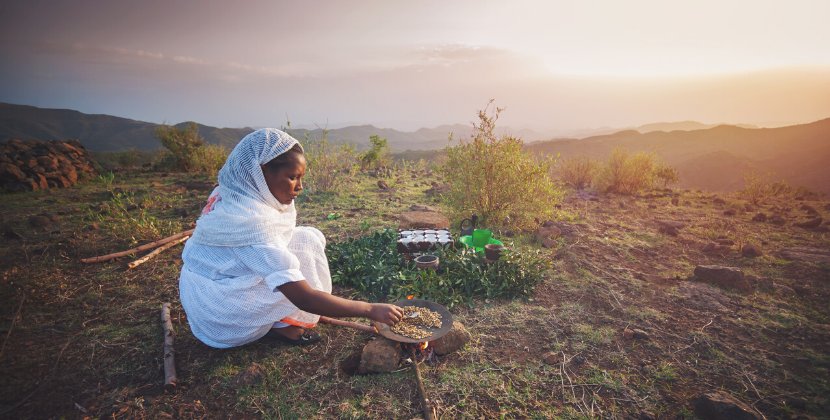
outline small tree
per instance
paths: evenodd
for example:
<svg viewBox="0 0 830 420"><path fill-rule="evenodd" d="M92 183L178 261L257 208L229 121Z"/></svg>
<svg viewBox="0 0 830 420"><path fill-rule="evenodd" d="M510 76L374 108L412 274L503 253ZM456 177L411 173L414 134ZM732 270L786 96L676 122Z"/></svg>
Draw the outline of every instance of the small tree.
<svg viewBox="0 0 830 420"><path fill-rule="evenodd" d="M188 125L181 129L174 126L162 125L156 129L156 135L164 147L168 149L173 156L176 162L176 166L180 169L187 171L198 170L193 166L194 157L198 149L205 144L204 139L198 134L198 125L194 122L190 122Z"/></svg>
<svg viewBox="0 0 830 420"><path fill-rule="evenodd" d="M471 138L447 149L447 159L441 169L451 188L444 196L455 217L477 214L487 226L502 227L509 222L515 228L533 228L536 219L546 219L553 215L554 206L561 200L561 193L550 178L551 159L536 159L522 148L524 144L520 139L508 136L496 137L495 124L502 109L498 108L488 112L491 103L478 113L479 123L473 123L474 132Z"/></svg>
<svg viewBox="0 0 830 420"><path fill-rule="evenodd" d="M679 180L679 176L678 171L674 168L670 166L664 164L658 166L655 170L655 177L662 182L663 188L667 188L669 184L676 184Z"/></svg>
<svg viewBox="0 0 830 420"><path fill-rule="evenodd" d="M371 135L370 140L371 148L361 156L361 165L363 169L374 169L386 166L389 162L389 153L388 142L386 138L382 138L377 135Z"/></svg>

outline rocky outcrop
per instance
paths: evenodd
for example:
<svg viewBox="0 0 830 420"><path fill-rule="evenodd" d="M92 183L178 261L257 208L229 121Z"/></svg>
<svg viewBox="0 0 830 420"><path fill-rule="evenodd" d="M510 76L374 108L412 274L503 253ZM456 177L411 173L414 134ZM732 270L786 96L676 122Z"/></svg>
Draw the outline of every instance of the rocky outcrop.
<svg viewBox="0 0 830 420"><path fill-rule="evenodd" d="M76 140L40 142L42 141L12 139L0 146L0 187L4 191L10 192L43 190L51 188L65 188L76 184L79 180L96 175L94 164L85 148Z"/></svg>

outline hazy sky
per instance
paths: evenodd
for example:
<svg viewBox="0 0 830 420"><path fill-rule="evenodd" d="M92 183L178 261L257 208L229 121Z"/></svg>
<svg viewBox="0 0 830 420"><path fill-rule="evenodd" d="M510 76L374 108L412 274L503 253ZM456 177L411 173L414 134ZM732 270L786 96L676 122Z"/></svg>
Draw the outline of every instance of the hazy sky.
<svg viewBox="0 0 830 420"><path fill-rule="evenodd" d="M561 131L607 126L620 127L659 121L690 120L771 125L830 118L830 1L631 0L587 1L193 1L38 1L0 2L0 101L116 115L154 122L194 120L214 126L282 126L288 118L294 126L364 124L406 129L452 123L468 123L491 97L505 109L502 122L508 126Z"/></svg>

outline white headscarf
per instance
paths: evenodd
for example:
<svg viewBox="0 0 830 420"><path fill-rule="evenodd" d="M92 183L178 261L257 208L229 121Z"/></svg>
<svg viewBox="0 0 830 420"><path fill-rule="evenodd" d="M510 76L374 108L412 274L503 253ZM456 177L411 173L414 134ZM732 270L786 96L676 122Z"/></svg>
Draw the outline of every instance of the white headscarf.
<svg viewBox="0 0 830 420"><path fill-rule="evenodd" d="M298 141L283 131L271 128L256 130L244 137L231 153L219 173L219 185L211 195L211 201L197 222L197 226L191 240L204 245L233 247L260 244L276 244L286 246L290 240L296 224L296 211L293 203L285 205L278 202L268 188L260 165L268 162L292 148Z"/></svg>

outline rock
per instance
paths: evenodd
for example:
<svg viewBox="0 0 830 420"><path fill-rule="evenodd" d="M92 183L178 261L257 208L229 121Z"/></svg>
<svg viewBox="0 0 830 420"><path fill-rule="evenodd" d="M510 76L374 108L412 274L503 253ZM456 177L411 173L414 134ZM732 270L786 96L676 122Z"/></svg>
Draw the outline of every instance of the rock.
<svg viewBox="0 0 830 420"><path fill-rule="evenodd" d="M746 404L736 399L730 395L722 391L716 391L702 394L693 400L694 414L704 420L760 420L760 417Z"/></svg>
<svg viewBox="0 0 830 420"><path fill-rule="evenodd" d="M807 261L808 262L830 264L830 250L817 248L799 247L783 248L778 254L783 258L791 260Z"/></svg>
<svg viewBox="0 0 830 420"><path fill-rule="evenodd" d="M409 210L412 211L417 211L434 212L438 212L439 210L430 206L424 205L414 204L410 206Z"/></svg>
<svg viewBox="0 0 830 420"><path fill-rule="evenodd" d="M675 221L657 220L656 222L658 226L658 231L665 234L672 236L676 236L679 234L679 230L685 227L685 223Z"/></svg>
<svg viewBox="0 0 830 420"><path fill-rule="evenodd" d="M377 184L379 189L384 191L389 190L389 185L383 180L378 180Z"/></svg>
<svg viewBox="0 0 830 420"><path fill-rule="evenodd" d="M454 320L451 330L445 335L429 343L437 355L445 355L461 349L471 339L471 335L465 328L463 324Z"/></svg>
<svg viewBox="0 0 830 420"><path fill-rule="evenodd" d="M736 243L734 241L728 238L724 237L720 237L716 239L715 238L715 242L719 245L728 246L732 246Z"/></svg>
<svg viewBox="0 0 830 420"><path fill-rule="evenodd" d="M254 385L260 383L266 374L265 370L259 363L252 363L247 369L239 373L233 378L232 382L237 388Z"/></svg>
<svg viewBox="0 0 830 420"><path fill-rule="evenodd" d="M730 247L725 245L721 245L715 242L709 242L702 248L702 252L711 255L723 255L728 253L732 250Z"/></svg>
<svg viewBox="0 0 830 420"><path fill-rule="evenodd" d="M558 353L551 351L544 354L543 354L542 358L543 362L549 365L557 365L561 363L562 361L561 357L560 357L559 353Z"/></svg>
<svg viewBox="0 0 830 420"><path fill-rule="evenodd" d="M7 226L3 226L3 237L7 239L14 240L21 240L25 238L21 235L21 234L17 232L10 226L6 225Z"/></svg>
<svg viewBox="0 0 830 420"><path fill-rule="evenodd" d="M402 213L398 216L399 222L399 228L404 229L422 228L435 229L449 229L450 225L449 219L446 216L439 212L429 211L410 211Z"/></svg>
<svg viewBox="0 0 830 420"><path fill-rule="evenodd" d="M556 226L552 224L547 225L543 224L537 231L535 235L536 241L542 244L546 248L553 248L556 244L556 239L560 237L562 233L561 229ZM545 222L546 224L549 222Z"/></svg>
<svg viewBox="0 0 830 420"><path fill-rule="evenodd" d="M737 212L735 209L731 208L726 210L722 213L726 216L734 216L738 213Z"/></svg>
<svg viewBox="0 0 830 420"><path fill-rule="evenodd" d="M671 204L675 206L678 206L679 204L679 198L677 197L673 197L671 200Z"/></svg>
<svg viewBox="0 0 830 420"><path fill-rule="evenodd" d="M357 372L360 374L393 372L397 368L402 355L401 347L398 343L382 337L378 337L371 341L364 346Z"/></svg>
<svg viewBox="0 0 830 420"><path fill-rule="evenodd" d="M807 213L807 214L812 215L818 215L819 213L815 208L811 206L806 204L802 204L799 208Z"/></svg>
<svg viewBox="0 0 830 420"><path fill-rule="evenodd" d="M814 229L820 226L822 222L822 218L820 217L816 217L807 221L798 223L794 223L794 226L800 227L806 229Z"/></svg>
<svg viewBox="0 0 830 420"><path fill-rule="evenodd" d="M698 265L694 271L694 279L701 282L715 285L722 288L743 291L749 291L753 288L749 281L745 278L744 274L739 268L714 265Z"/></svg>
<svg viewBox="0 0 830 420"><path fill-rule="evenodd" d="M449 184L443 183L445 184L433 184L432 187L425 191L426 196L434 196L443 194L449 192L450 188Z"/></svg>
<svg viewBox="0 0 830 420"><path fill-rule="evenodd" d="M626 327L623 331L623 337L627 339L639 339L646 340L650 339L650 335L648 333L641 329L634 328L630 328Z"/></svg>
<svg viewBox="0 0 830 420"><path fill-rule="evenodd" d="M777 214L776 214L771 217L770 216L769 222L775 225L782 226L786 223L786 221L781 215Z"/></svg>
<svg viewBox="0 0 830 420"><path fill-rule="evenodd" d="M760 249L757 245L750 243L746 243L741 247L741 252L744 257L753 258L758 257L763 255Z"/></svg>
<svg viewBox="0 0 830 420"><path fill-rule="evenodd" d="M754 222L766 222L767 218L766 214L761 212L758 212L751 220Z"/></svg>
<svg viewBox="0 0 830 420"><path fill-rule="evenodd" d="M723 199L719 197L715 197L712 202L717 205L722 205L726 204L726 201Z"/></svg>
<svg viewBox="0 0 830 420"><path fill-rule="evenodd" d="M50 226L52 222L49 217L42 215L33 215L28 218L28 222L31 227L36 228L42 228L44 229Z"/></svg>

